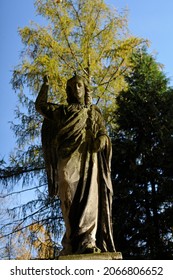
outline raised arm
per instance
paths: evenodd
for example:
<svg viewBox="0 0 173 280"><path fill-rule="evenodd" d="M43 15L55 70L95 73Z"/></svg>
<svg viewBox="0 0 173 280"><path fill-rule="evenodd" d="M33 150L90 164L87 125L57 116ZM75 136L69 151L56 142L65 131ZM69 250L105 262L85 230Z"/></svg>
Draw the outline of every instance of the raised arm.
<svg viewBox="0 0 173 280"><path fill-rule="evenodd" d="M43 83L37 98L35 102L35 107L38 112L46 118L52 118L52 111L50 105L47 101L48 97L48 90L49 86L48 83L48 79L46 75L43 80Z"/></svg>

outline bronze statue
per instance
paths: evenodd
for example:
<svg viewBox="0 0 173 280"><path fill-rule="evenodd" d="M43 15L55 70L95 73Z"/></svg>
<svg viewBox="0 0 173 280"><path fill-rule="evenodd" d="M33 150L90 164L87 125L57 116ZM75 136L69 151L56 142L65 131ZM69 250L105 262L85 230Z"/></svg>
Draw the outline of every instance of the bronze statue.
<svg viewBox="0 0 173 280"><path fill-rule="evenodd" d="M48 94L48 80L45 76L44 81L36 101L36 110L45 117L42 128L42 144L48 181L48 187L50 196L59 196L61 203L62 212L66 228L66 232L62 241L63 248L61 255L103 252L115 252L112 230L111 207L112 209L112 186L110 174L111 148L111 143L106 130L101 112L96 105L91 105L91 96L85 79L77 75L68 80L66 89L68 105L62 105L52 104L47 102Z"/></svg>

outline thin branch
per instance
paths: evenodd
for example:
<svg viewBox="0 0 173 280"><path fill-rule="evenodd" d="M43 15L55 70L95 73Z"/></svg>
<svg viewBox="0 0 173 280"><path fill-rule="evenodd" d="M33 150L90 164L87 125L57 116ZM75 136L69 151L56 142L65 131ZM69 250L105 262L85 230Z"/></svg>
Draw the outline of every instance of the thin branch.
<svg viewBox="0 0 173 280"><path fill-rule="evenodd" d="M48 217L48 218L40 220L41 221L38 221L31 223L28 225L21 227L23 228L18 229L6 234L1 236L0 239L7 237L8 237L13 234L21 231L29 227L37 224L42 223L49 220L49 219L54 220L62 220L62 217L53 217L55 218Z"/></svg>
<svg viewBox="0 0 173 280"><path fill-rule="evenodd" d="M23 221L21 221L18 225L18 227L17 225L15 230L16 232L16 228L18 232L19 231L21 230L20 227L25 221L33 216L41 211L43 211L44 210L46 206L41 207L43 208L38 209L35 213L31 213L31 214L24 218L23 217Z"/></svg>
<svg viewBox="0 0 173 280"><path fill-rule="evenodd" d="M0 197L1 198L5 198L9 196L21 193L26 192L31 190L40 188L44 186L46 186L46 184L45 184L38 186L34 187L19 191L14 192L1 196Z"/></svg>
<svg viewBox="0 0 173 280"><path fill-rule="evenodd" d="M11 170L9 169L6 170L0 170L1 172L3 171L5 173L6 171L7 175L0 176L0 180L2 180L6 179L10 177L15 177L20 175L24 173L27 173L35 171L39 171L44 169L43 167L27 168L28 167L22 168L24 167L19 167L15 170L14 171L11 167Z"/></svg>
<svg viewBox="0 0 173 280"><path fill-rule="evenodd" d="M29 216L28 214L27 216L17 220L13 220L12 222L5 224L1 227L1 231L2 230L8 226L9 226L13 224L20 223L21 224L26 220L32 217L36 214L38 213L46 207L47 206L44 206L42 207L33 213L32 212ZM9 209L11 210L15 209L14 207L13 209ZM22 204L21 208L23 206Z"/></svg>
<svg viewBox="0 0 173 280"><path fill-rule="evenodd" d="M98 86L106 85L104 92L103 91L102 95L100 95L96 103L96 105L98 104L101 98L104 94L108 87L110 83L111 81L112 83L112 81L117 79L117 77L115 77L117 73L119 70L119 69L123 63L124 61L124 59L122 59L122 60L119 64L115 72L113 72L108 81L100 84ZM127 68L120 73L123 74L127 69Z"/></svg>
<svg viewBox="0 0 173 280"><path fill-rule="evenodd" d="M73 9L76 14L77 19L79 23L80 28L83 29L83 28L79 15L78 11L76 10L74 5L72 1L71 0L71 4Z"/></svg>
<svg viewBox="0 0 173 280"><path fill-rule="evenodd" d="M70 64L66 61L65 57L62 56L58 54L57 55L69 68L73 69L73 71L77 70L73 67L74 66ZM49 46L52 50L53 48L51 43L50 41L50 46ZM57 45L57 41L53 40L54 41Z"/></svg>
<svg viewBox="0 0 173 280"><path fill-rule="evenodd" d="M124 59L122 59L115 71L114 71L107 82L101 83L98 85L102 86L111 82L117 78L116 76L115 78L115 76L119 70L122 65L124 61ZM121 74L124 73L124 69L121 73ZM126 67L125 72L127 69Z"/></svg>
<svg viewBox="0 0 173 280"><path fill-rule="evenodd" d="M95 39L97 37L103 32L110 26L110 23L111 25L114 20L113 18L105 27L96 34L93 38Z"/></svg>
<svg viewBox="0 0 173 280"><path fill-rule="evenodd" d="M64 35L66 42L69 48L72 55L76 61L79 66L80 66L84 73L86 72L82 65L78 60L77 55L76 57L75 51L74 53L70 43L67 35L65 31L65 29L62 24L61 19L61 18L58 12L56 14L59 20L62 27L62 31Z"/></svg>
<svg viewBox="0 0 173 280"><path fill-rule="evenodd" d="M58 55L59 58L70 68L75 72L76 70L73 65L69 64L63 56Z"/></svg>

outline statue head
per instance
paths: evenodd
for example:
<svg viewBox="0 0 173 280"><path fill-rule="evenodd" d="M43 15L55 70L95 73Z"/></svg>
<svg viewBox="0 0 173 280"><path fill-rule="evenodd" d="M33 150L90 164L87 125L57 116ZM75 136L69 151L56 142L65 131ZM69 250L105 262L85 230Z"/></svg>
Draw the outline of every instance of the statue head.
<svg viewBox="0 0 173 280"><path fill-rule="evenodd" d="M76 103L78 104L87 105L91 104L91 98L87 83L86 84L86 80L83 77L76 75L67 81L66 91L67 95L67 100L68 104Z"/></svg>

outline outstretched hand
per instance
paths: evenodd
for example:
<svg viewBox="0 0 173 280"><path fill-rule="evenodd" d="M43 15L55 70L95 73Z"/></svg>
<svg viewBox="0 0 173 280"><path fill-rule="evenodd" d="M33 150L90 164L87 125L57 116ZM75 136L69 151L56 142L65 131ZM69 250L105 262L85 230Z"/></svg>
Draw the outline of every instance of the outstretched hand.
<svg viewBox="0 0 173 280"><path fill-rule="evenodd" d="M46 74L43 78L43 82L44 84L48 84L48 76Z"/></svg>

